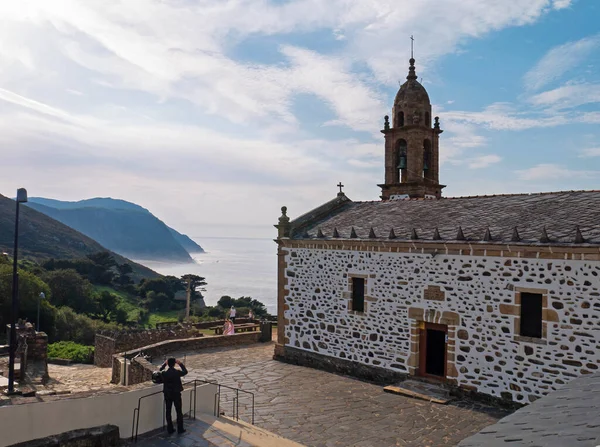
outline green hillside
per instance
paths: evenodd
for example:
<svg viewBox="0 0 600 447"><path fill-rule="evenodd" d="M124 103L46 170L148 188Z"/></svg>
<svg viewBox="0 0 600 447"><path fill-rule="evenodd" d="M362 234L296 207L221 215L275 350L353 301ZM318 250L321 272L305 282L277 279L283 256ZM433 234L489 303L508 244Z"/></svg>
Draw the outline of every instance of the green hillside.
<svg viewBox="0 0 600 447"><path fill-rule="evenodd" d="M94 240L84 235L64 224L53 219L46 215L26 206L21 206L20 213L19 248L19 258L28 258L38 260L51 258L62 259L76 259L83 258L90 254L106 251L104 247ZM15 208L15 201L0 194L0 252L12 253L14 240ZM135 263L119 255L114 254L115 260L120 263L130 263L134 270L132 278L138 281L142 278L153 278L161 275L146 267Z"/></svg>

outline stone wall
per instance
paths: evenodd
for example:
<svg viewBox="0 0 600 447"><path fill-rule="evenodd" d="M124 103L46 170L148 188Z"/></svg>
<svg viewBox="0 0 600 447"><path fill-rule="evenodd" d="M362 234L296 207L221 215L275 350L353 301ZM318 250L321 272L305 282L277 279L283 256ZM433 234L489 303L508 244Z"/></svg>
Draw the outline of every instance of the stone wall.
<svg viewBox="0 0 600 447"><path fill-rule="evenodd" d="M28 347L27 352L28 360L47 360L47 355L48 337L46 333L42 332L37 332L32 324L23 322L20 321L16 328L17 340L23 338ZM7 338L10 338L10 325L7 325Z"/></svg>
<svg viewBox="0 0 600 447"><path fill-rule="evenodd" d="M180 351L196 352L208 348L232 346L250 344L259 342L261 336L261 332L247 332L228 336L220 336L182 339L178 340L169 340L113 355L112 360L112 383L119 383L121 371L121 362L124 357L135 360L127 362L127 384L129 385L142 382L151 378L151 373L157 369L157 366L136 356L142 352L147 355L154 358L161 358L173 352Z"/></svg>
<svg viewBox="0 0 600 447"><path fill-rule="evenodd" d="M562 259L546 259L497 256L439 255L374 251L285 247L281 249L284 260L279 265L283 301L281 321L286 324L278 341L285 346L343 360L386 369L402 374L417 374L419 349L419 334L424 322L446 324L448 328L447 357L447 381L468 390L522 403L530 402L577 376L598 370L600 366L600 262ZM523 291L543 294L543 317L544 333L542 339L529 339L519 336L520 295ZM365 312L356 312L351 309L351 277L365 278Z"/></svg>
<svg viewBox="0 0 600 447"><path fill-rule="evenodd" d="M100 334L96 334L95 337L94 362L94 365L98 367L107 367L111 366L112 362L112 357L116 351L116 341L114 338L104 335Z"/></svg>
<svg viewBox="0 0 600 447"><path fill-rule="evenodd" d="M197 336L202 336L195 327L174 326L169 328L149 330L126 331L114 333L102 333L96 334L95 342L94 365L101 367L110 367L112 364L112 357L115 353L132 350L137 348L162 341L187 338Z"/></svg>

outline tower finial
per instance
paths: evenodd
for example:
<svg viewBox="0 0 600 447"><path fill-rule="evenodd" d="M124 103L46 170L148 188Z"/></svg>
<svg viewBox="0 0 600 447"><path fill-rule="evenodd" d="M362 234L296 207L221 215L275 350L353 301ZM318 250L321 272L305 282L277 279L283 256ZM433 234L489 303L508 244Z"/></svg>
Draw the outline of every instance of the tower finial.
<svg viewBox="0 0 600 447"><path fill-rule="evenodd" d="M407 77L408 80L417 80L418 78L416 74L414 63L415 63L414 54L414 39L413 35L410 36L411 42L411 57L409 61L410 65L409 69L409 73Z"/></svg>

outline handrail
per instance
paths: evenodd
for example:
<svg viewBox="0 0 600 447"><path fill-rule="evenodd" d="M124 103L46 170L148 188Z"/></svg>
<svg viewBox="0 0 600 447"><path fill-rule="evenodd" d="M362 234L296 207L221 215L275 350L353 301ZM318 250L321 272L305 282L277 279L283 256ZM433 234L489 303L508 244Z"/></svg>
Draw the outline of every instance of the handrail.
<svg viewBox="0 0 600 447"><path fill-rule="evenodd" d="M157 394L164 392L162 390L143 396L141 396L138 400L138 404L137 408L134 408L134 419L137 411L137 419L135 419L135 424L136 425L132 424L132 434L131 439L135 441L136 443L137 439L139 424L139 415L141 403L142 399L153 396ZM135 438L134 435L134 427L135 429Z"/></svg>
<svg viewBox="0 0 600 447"><path fill-rule="evenodd" d="M190 406L188 414L190 418L196 419L197 385L200 383L217 385L218 388L213 406L213 413L215 417L220 417L220 407L221 387L235 391L236 395L233 400L233 417L239 421L239 392L249 394L252 398L252 425L255 425L255 398L254 393L242 389L220 384L215 380L194 379L189 381L182 383L183 387L190 384L194 384L191 391ZM161 390L139 397L137 406L133 411L131 440L136 443L138 436L141 400L164 392ZM164 398L163 399L163 429L164 427L165 409ZM192 399L193 401L193 413L192 410Z"/></svg>

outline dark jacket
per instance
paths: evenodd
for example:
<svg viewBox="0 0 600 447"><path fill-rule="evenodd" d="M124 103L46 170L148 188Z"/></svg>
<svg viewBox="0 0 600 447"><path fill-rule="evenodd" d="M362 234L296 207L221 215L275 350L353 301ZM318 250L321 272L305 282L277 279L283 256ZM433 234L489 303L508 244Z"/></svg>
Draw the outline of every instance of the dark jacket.
<svg viewBox="0 0 600 447"><path fill-rule="evenodd" d="M179 394L183 391L183 386L181 381L181 377L185 376L188 372L186 368L182 363L180 366L181 370L174 368L169 368L165 371L162 370L166 367L165 365L161 366L162 375L163 379L163 392L166 397L173 397Z"/></svg>

